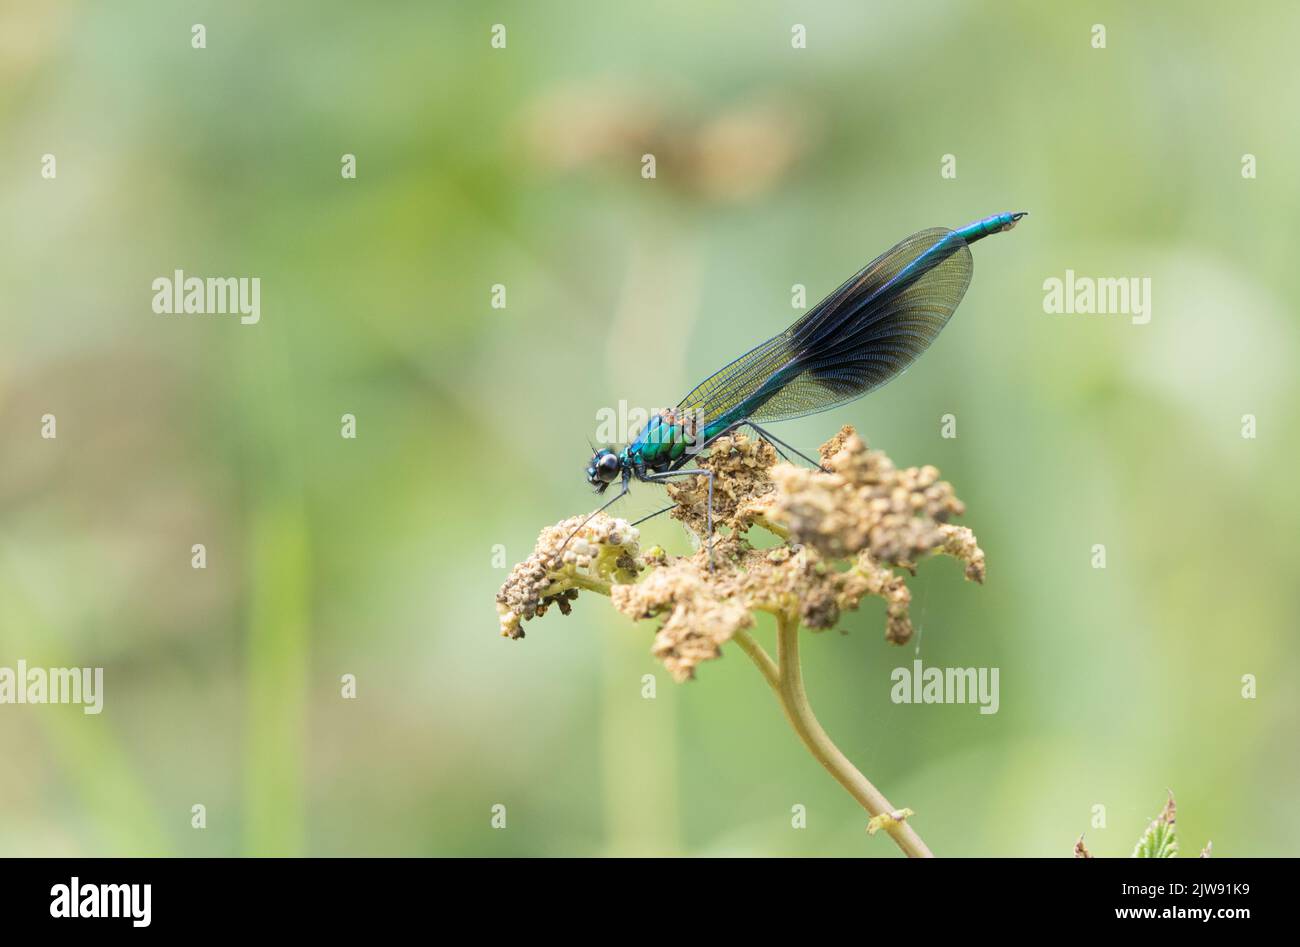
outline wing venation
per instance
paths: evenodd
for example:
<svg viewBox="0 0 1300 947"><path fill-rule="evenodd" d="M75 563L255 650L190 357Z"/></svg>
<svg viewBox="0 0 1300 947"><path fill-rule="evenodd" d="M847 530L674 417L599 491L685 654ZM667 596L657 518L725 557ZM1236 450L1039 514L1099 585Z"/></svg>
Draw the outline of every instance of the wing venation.
<svg viewBox="0 0 1300 947"><path fill-rule="evenodd" d="M915 233L867 265L787 329L753 349L698 385L678 406L679 412L693 412L706 425L721 418L778 421L819 412L854 400L902 373L934 340L958 306L970 282L974 264L967 244L959 235L940 227Z"/></svg>

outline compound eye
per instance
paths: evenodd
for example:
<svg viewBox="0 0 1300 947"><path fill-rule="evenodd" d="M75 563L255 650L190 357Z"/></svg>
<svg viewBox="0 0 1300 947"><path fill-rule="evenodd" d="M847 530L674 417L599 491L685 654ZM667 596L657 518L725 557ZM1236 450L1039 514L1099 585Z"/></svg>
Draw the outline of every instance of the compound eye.
<svg viewBox="0 0 1300 947"><path fill-rule="evenodd" d="M619 455L612 453L602 454L600 459L595 462L595 466L599 472L604 483L610 484L614 482L615 477L619 476Z"/></svg>

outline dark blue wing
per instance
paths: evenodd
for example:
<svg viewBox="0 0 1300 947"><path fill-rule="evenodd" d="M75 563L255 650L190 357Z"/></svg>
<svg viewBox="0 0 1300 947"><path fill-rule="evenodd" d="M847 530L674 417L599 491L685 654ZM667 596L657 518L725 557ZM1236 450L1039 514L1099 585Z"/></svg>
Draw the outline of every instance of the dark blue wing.
<svg viewBox="0 0 1300 947"><path fill-rule="evenodd" d="M959 304L971 280L973 262L967 242L949 229L933 228L913 234L877 258L778 336L773 337L701 383L679 404L679 412L693 412L706 425L720 419L776 421L820 412L858 398L902 373L933 342Z"/></svg>

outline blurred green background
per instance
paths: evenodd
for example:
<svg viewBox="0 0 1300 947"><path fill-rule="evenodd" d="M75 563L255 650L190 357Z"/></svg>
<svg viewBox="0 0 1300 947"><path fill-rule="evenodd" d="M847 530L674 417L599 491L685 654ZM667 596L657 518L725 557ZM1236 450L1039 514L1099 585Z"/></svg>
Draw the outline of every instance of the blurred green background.
<svg viewBox="0 0 1300 947"><path fill-rule="evenodd" d="M1186 855L1213 838L1216 855L1295 854L1300 835L1297 446L1296 242L1300 8L1290 4L1022 3L6 3L0 14L0 664L104 666L105 708L0 705L0 854L898 855L797 741L752 665L734 647L680 687L648 655L654 623L632 624L595 595L528 625L525 642L498 638L493 593L545 525L594 506L581 474L601 407L670 405L705 375L792 321L791 284L805 283L811 303L907 233L1012 209L1033 212L1015 232L977 245L974 283L950 327L907 376L849 408L780 426L784 439L812 448L848 421L902 465L934 463L955 486L989 559L989 583L976 588L950 559L926 563L912 586L925 664L1000 667L1001 707L892 705L888 675L916 653L886 645L878 600L803 647L809 693L825 728L941 855L1067 855L1081 831L1096 855L1125 855L1172 787ZM154 315L150 282L179 267L196 276L260 276L262 321ZM1043 280L1076 274L1152 278L1153 319L1044 314ZM645 526L645 541L687 551L688 537L666 517ZM661 506L662 491L643 485L621 512L642 515ZM57 440L39 437L44 413L57 415ZM1242 699L1242 674L1258 676L1258 699ZM492 24L506 24L507 49L490 48ZM357 155L357 180L340 177L343 154ZM357 439L339 436L343 413L357 416ZM207 49L191 48L191 24L206 25ZM191 544L202 542L209 567L191 569ZM807 829L791 829L791 806L807 806ZM190 828L193 804L207 806L207 829ZM658 157L657 179L639 174L645 152ZM359 698L341 699L340 676L351 673ZM1092 544L1106 544L1107 569L1092 568ZM1257 416L1258 438L1241 437L1242 415ZM791 48L794 23L806 25L807 49ZM957 178L940 177L942 155L956 156ZM57 156L57 179L40 176L45 153ZM489 305L495 283L507 286L506 309Z"/></svg>

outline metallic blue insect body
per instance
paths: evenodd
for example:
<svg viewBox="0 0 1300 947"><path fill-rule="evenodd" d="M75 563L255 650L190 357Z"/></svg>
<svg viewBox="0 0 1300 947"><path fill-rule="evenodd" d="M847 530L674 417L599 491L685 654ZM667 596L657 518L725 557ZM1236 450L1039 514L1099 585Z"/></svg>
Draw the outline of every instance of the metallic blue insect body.
<svg viewBox="0 0 1300 947"><path fill-rule="evenodd" d="M709 479L709 529L712 533L712 476L707 470L681 470L697 453L719 437L742 426L816 464L755 423L786 420L830 409L861 397L902 373L934 340L958 306L970 282L973 266L969 245L989 235L1011 229L1027 212L995 214L957 230L931 228L911 235L866 266L780 334L754 348L702 382L674 408L657 413L623 450L597 449L586 471L588 481L602 494L612 482L621 481L621 491L602 510L627 493L632 478L651 483L678 476L701 475Z"/></svg>

